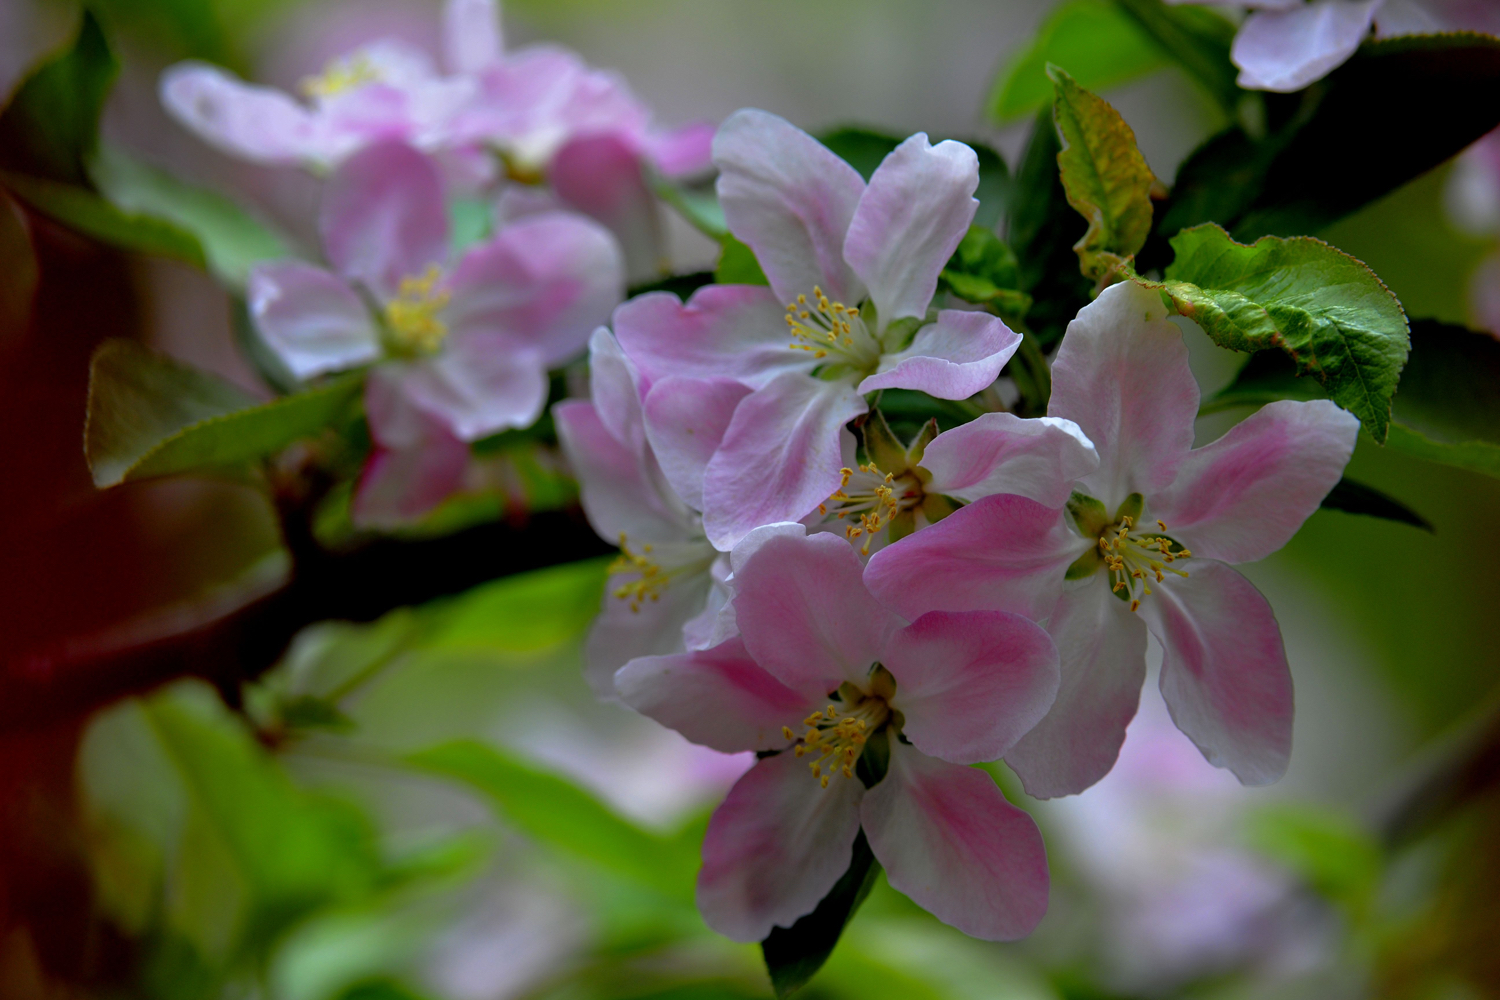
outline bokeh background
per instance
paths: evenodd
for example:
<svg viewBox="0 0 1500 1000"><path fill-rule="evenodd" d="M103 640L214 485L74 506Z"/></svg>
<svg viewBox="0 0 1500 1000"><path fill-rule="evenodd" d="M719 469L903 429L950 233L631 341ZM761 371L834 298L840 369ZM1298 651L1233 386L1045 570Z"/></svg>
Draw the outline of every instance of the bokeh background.
<svg viewBox="0 0 1500 1000"><path fill-rule="evenodd" d="M579 644L600 598L607 557L510 577L366 623L329 622L304 630L277 669L247 685L215 672L85 712L99 686L138 687L129 680L44 676L49 651L113 633L222 588L285 571L273 513L259 492L227 481L171 480L95 491L81 452L89 353L105 337L129 336L267 395L235 347L230 298L198 270L102 248L34 215L27 220L41 275L32 318L0 330L0 646L7 685L57 690L56 701L0 703L0 996L428 1000L768 997L757 952L707 932L690 904L697 843L707 811L748 762L700 750L646 720L592 700L579 674ZM1339 997L1500 997L1500 571L1500 481L1387 452L1363 439L1348 472L1420 512L1434 530L1331 511L1319 511L1285 550L1245 570L1276 607L1297 683L1298 711L1292 769L1275 787L1248 789L1210 767L1173 727L1149 684L1117 770L1082 797L1030 802L1000 765L1001 784L1043 824L1055 875L1052 910L1032 940L1004 946L968 941L881 884L807 996L944 998ZM1014 165L1032 124L995 125L982 112L996 74L1050 12L1045 0L513 0L503 11L507 45L554 41L622 74L665 124L718 120L743 105L769 109L812 131L845 124L986 140ZM94 4L124 64L102 126L105 139L148 163L245 201L293 235L308 240L318 182L295 171L252 167L217 154L165 118L154 91L161 68L191 55L288 88L355 44L390 34L437 47L439 4L423 0L111 0ZM1369 263L1413 316L1481 327L1486 262L1497 249L1496 177L1471 153L1316 235ZM1174 68L1107 90L1160 178L1224 123L1219 110ZM62 0L0 0L0 91L72 36L80 11ZM1241 360L1185 327L1205 395L1228 382ZM680 269L711 266L716 247L683 225L671 232ZM1240 410L1202 419L1200 444L1246 415ZM296 706L335 703L337 718L306 719Z"/></svg>

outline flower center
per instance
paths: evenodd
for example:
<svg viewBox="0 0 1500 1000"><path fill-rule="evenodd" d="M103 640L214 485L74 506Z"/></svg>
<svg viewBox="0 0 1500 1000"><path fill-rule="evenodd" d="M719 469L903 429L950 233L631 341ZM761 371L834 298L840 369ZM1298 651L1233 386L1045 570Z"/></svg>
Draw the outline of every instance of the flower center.
<svg viewBox="0 0 1500 1000"><path fill-rule="evenodd" d="M637 552L631 550L626 534L622 532L619 541L620 553L607 569L610 575L629 573L637 575L619 585L611 592L615 598L629 602L632 612L638 613L645 602L657 602L674 577L707 570L717 554L710 554L702 559L694 559L680 565L664 567L654 554L654 546L649 543L642 544Z"/></svg>
<svg viewBox="0 0 1500 1000"><path fill-rule="evenodd" d="M385 317L398 347L403 353L424 354L435 353L441 346L448 332L447 326L436 315L447 306L451 298L449 290L436 288L443 272L433 263L422 275L402 278L396 298L385 305Z"/></svg>
<svg viewBox="0 0 1500 1000"><path fill-rule="evenodd" d="M1134 529L1134 517L1123 514L1117 523L1100 535L1097 541L1100 553L1110 577L1113 592L1130 601L1131 611L1138 610L1142 599L1152 593L1150 581L1162 582L1168 572L1186 578L1187 572L1172 564L1191 557L1191 552L1167 535L1167 525L1159 519L1155 522L1160 532L1139 532Z"/></svg>
<svg viewBox="0 0 1500 1000"><path fill-rule="evenodd" d="M299 85L303 93L310 98L325 99L335 95L380 80L380 72L367 55L360 53L351 56L334 60L327 64L321 74L304 78Z"/></svg>
<svg viewBox="0 0 1500 1000"><path fill-rule="evenodd" d="M872 668L868 692L847 681L838 688L837 694L844 708L831 704L821 712L815 712L802 721L807 730L799 739L790 727L783 727L783 735L789 740L797 740L794 752L797 757L812 756L809 767L813 775L825 789L834 775L854 778L856 766L869 740L889 725L899 728L900 715L889 705L896 688L893 676L879 663Z"/></svg>
<svg viewBox="0 0 1500 1000"><path fill-rule="evenodd" d="M856 309L828 299L819 286L813 288L814 302L810 303L806 295L799 295L796 301L787 305L785 318L793 338L790 349L809 351L815 359L830 365L845 365L858 372L874 371L881 353L880 347Z"/></svg>
<svg viewBox="0 0 1500 1000"><path fill-rule="evenodd" d="M846 467L841 469L842 485L818 508L821 515L848 521L845 532L847 538L854 542L863 537L862 554L869 554L870 544L876 534L888 527L897 514L921 505L925 497L921 482L909 471L898 477L891 473L885 473L873 462L858 466L858 472Z"/></svg>

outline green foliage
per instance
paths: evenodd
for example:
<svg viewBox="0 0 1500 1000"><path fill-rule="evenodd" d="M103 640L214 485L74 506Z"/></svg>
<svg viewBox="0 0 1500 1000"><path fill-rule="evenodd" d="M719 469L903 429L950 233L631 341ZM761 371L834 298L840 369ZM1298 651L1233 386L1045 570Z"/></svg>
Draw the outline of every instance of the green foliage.
<svg viewBox="0 0 1500 1000"><path fill-rule="evenodd" d="M768 285L769 283L751 248L731 235L726 233L722 240L722 250L714 275L714 283L723 284Z"/></svg>
<svg viewBox="0 0 1500 1000"><path fill-rule="evenodd" d="M798 919L790 928L774 927L762 944L762 951L776 996L782 1000L803 987L827 962L848 923L868 896L881 871L862 829L854 842L850 866L812 912Z"/></svg>
<svg viewBox="0 0 1500 1000"><path fill-rule="evenodd" d="M940 275L941 286L965 301L988 305L1007 318L1017 318L1024 315L1031 303L1030 296L1019 290L1020 272L1016 256L1009 246L989 229L974 224L970 229Z"/></svg>
<svg viewBox="0 0 1500 1000"><path fill-rule="evenodd" d="M844 126L820 134L817 139L855 168L867 182L886 156L904 141L904 137L859 126ZM972 225L987 229L995 229L1002 217L1010 198L1012 182L1008 168L1002 156L985 143L970 139L958 139L974 150L979 162L979 183L974 195L980 203Z"/></svg>
<svg viewBox="0 0 1500 1000"><path fill-rule="evenodd" d="M1133 131L1109 104L1078 85L1066 72L1054 66L1047 69L1056 86L1055 122L1063 143L1057 161L1068 203L1088 221L1088 229L1075 245L1083 275L1099 281L1140 250L1150 232L1152 215L1151 192L1156 179L1137 148Z"/></svg>
<svg viewBox="0 0 1500 1000"><path fill-rule="evenodd" d="M1279 348L1295 361L1297 375L1314 377L1337 403L1354 413L1374 439L1382 443L1387 438L1392 398L1409 350L1406 319L1399 302L1364 264L1311 237L1284 239L1266 237L1249 246L1234 242L1219 226L1207 225L1184 231L1171 241L1176 255L1162 287L1180 313L1196 321L1219 346L1243 352Z"/></svg>
<svg viewBox="0 0 1500 1000"><path fill-rule="evenodd" d="M1053 88L1046 69L1049 64L1062 67L1088 89L1101 90L1142 76L1168 65L1168 55L1136 18L1111 0L1070 0L1053 10L1030 43L1011 58L996 80L986 103L987 114L995 121L1003 124L1026 116L1052 100Z"/></svg>
<svg viewBox="0 0 1500 1000"><path fill-rule="evenodd" d="M87 184L87 162L96 147L99 117L106 97L120 68L94 15L85 8L76 38L69 48L42 65L22 83L0 118L0 168L40 178L78 185Z"/></svg>
<svg viewBox="0 0 1500 1000"><path fill-rule="evenodd" d="M836 128L819 134L818 140L856 169L867 182L887 155L899 145L903 138L893 134L861 126L848 125Z"/></svg>
<svg viewBox="0 0 1500 1000"><path fill-rule="evenodd" d="M654 192L688 222L705 235L720 242L728 233L727 225L713 185L680 183L654 175L650 180Z"/></svg>
<svg viewBox="0 0 1500 1000"><path fill-rule="evenodd" d="M21 207L0 188L0 273L5 274L5 280L0 282L0 331L7 331L0 338L18 334L24 330L29 320L40 275L34 248L32 244L29 224Z"/></svg>
<svg viewBox="0 0 1500 1000"><path fill-rule="evenodd" d="M191 472L229 472L271 456L297 440L316 434L350 412L363 384L360 374L346 375L304 392L257 405L247 394L228 383L128 341L110 339L95 352L91 368L85 451L96 485L104 487L127 481Z"/></svg>
<svg viewBox="0 0 1500 1000"><path fill-rule="evenodd" d="M1385 493L1367 485L1343 477L1320 503L1322 508L1381 518L1411 525L1431 533L1436 531L1432 524L1411 508Z"/></svg>
<svg viewBox="0 0 1500 1000"><path fill-rule="evenodd" d="M1356 915L1362 913L1369 904L1377 888L1384 867L1379 846L1371 834L1341 815L1310 807L1286 804L1264 807L1251 815L1246 831L1246 839L1250 847L1290 869L1317 892Z"/></svg>
<svg viewBox="0 0 1500 1000"><path fill-rule="evenodd" d="M1391 446L1422 457L1500 477L1500 363L1500 341L1489 335L1430 320L1413 321L1411 332L1412 351L1394 401Z"/></svg>
<svg viewBox="0 0 1500 1000"><path fill-rule="evenodd" d="M123 211L87 188L10 172L0 172L0 183L37 211L99 242L122 249L175 259L201 268L208 264L202 246L191 232L163 219Z"/></svg>
<svg viewBox="0 0 1500 1000"><path fill-rule="evenodd" d="M1226 112L1234 114L1245 94L1236 83L1238 69L1231 60L1231 48L1237 27L1217 10L1202 6L1167 4L1160 0L1115 0L1116 4L1153 38L1162 51L1174 60L1215 99Z"/></svg>

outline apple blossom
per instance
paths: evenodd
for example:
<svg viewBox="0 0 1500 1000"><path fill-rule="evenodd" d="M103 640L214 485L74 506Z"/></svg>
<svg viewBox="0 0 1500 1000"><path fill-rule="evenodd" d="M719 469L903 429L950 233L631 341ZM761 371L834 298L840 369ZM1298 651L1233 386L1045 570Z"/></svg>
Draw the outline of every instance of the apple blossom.
<svg viewBox="0 0 1500 1000"><path fill-rule="evenodd" d="M332 271L301 261L283 260L257 265L248 278L249 313L265 341L297 379L379 362L367 383L367 411L376 443L388 449L420 450L436 441L444 459L432 453L408 456L411 470L441 470L441 478L451 482L454 447L443 436L465 442L536 421L548 395L547 369L580 352L590 331L622 296L623 276L619 251L609 234L586 217L557 213L525 219L470 250L448 268L448 226L440 175L432 161L405 144L393 142L374 145L346 161L331 178L318 222ZM419 475L398 500L400 482L365 496L389 496L402 511L422 507L432 491ZM399 517L400 510L356 504L371 518Z"/></svg>
<svg viewBox="0 0 1500 1000"><path fill-rule="evenodd" d="M1214 765L1228 768L1247 784L1271 783L1285 771L1291 745L1292 683L1276 620L1264 596L1227 564L1258 560L1284 546L1338 480L1355 444L1359 421L1329 401L1273 401L1209 446L1191 449L1200 394L1187 363L1187 349L1156 292L1129 282L1111 286L1072 321L1056 356L1049 415L1073 419L1097 447L1101 465L1079 481L1065 514L1018 496L989 496L873 556L867 578L875 595L908 618L936 609L1000 608L1045 620L1062 656L1063 683L1054 710L1006 757L1032 795L1048 797L1081 791L1109 772L1139 701L1148 629L1165 649L1160 688L1175 721Z"/></svg>
<svg viewBox="0 0 1500 1000"><path fill-rule="evenodd" d="M842 426L869 409L863 395L885 388L918 389L946 399L966 398L992 383L1021 340L997 318L985 313L944 310L928 316L939 273L964 235L977 207L978 160L971 148L950 140L931 146L925 134L913 135L888 155L867 184L853 168L802 130L767 112L745 109L728 118L713 141L720 199L730 231L754 250L771 286L708 286L684 303L670 293L647 294L617 309L613 325L622 345L650 380L672 375L737 379L752 390L740 403L705 473L702 509L709 539L725 550L761 523L802 519L841 486Z"/></svg>
<svg viewBox="0 0 1500 1000"><path fill-rule="evenodd" d="M1028 815L1008 804L988 774L961 765L998 758L1046 712L1057 687L1056 653L1042 628L1019 616L997 611L933 612L909 623L881 606L863 584L861 561L849 546L830 534L770 537L738 570L734 605L741 634L711 649L632 660L617 673L616 685L624 702L700 744L723 751L770 751L733 788L708 824L697 890L698 905L709 925L734 940L755 941L811 911L847 869L861 827L893 886L943 920L978 938L1011 939L1030 933L1046 910L1048 878L1041 836Z"/></svg>

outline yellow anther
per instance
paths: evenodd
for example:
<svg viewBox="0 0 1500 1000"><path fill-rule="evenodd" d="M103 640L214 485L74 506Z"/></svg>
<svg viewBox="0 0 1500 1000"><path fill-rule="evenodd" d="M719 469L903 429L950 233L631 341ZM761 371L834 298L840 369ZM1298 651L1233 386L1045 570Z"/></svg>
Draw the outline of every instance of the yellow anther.
<svg viewBox="0 0 1500 1000"><path fill-rule="evenodd" d="M1113 592L1128 596L1132 612L1139 609L1142 599L1151 595L1150 582L1164 583L1168 572L1186 578L1187 571L1177 568L1172 564L1192 556L1189 551L1180 547L1173 551L1177 543L1165 534L1167 526L1160 518L1154 522L1162 534L1138 535L1133 532L1134 517L1122 514L1117 525L1101 534L1098 543L1109 576Z"/></svg>
<svg viewBox="0 0 1500 1000"><path fill-rule="evenodd" d="M629 601L632 612L638 612L645 601L657 601L670 580L670 576L663 572L659 564L647 557L653 548L650 544L643 545L639 553L631 552L626 535L622 531L619 543L621 552L607 569L610 574L634 572L639 576L615 588L613 595L617 598Z"/></svg>
<svg viewBox="0 0 1500 1000"><path fill-rule="evenodd" d="M447 306L451 298L451 291L436 288L442 276L441 269L433 263L422 275L402 278L396 298L386 304L385 313L388 326L401 347L416 354L432 354L440 348L448 332L446 325L438 318L438 314Z"/></svg>
<svg viewBox="0 0 1500 1000"><path fill-rule="evenodd" d="M329 62L321 74L304 78L298 86L308 98L326 98L380 80L380 72L373 62L365 54L357 54L350 57Z"/></svg>

